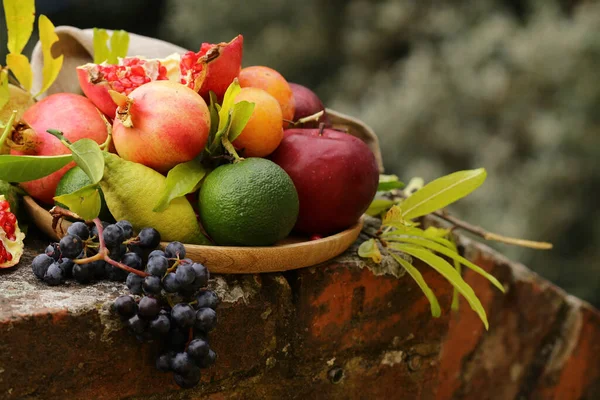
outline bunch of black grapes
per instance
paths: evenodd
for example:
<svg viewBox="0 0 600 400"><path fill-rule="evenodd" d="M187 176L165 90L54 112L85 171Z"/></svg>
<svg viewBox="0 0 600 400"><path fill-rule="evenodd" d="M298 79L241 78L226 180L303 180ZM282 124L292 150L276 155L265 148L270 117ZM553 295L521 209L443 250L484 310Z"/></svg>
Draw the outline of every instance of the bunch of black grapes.
<svg viewBox="0 0 600 400"><path fill-rule="evenodd" d="M200 380L201 369L210 367L215 361L216 355L209 345L208 334L215 328L217 321L216 309L219 303L219 299L215 292L207 289L209 273L206 267L187 258L185 248L180 242L170 242L164 250L155 250L150 253L145 268L146 278L131 272L127 277L127 285L132 295L119 296L114 303L114 309L132 333L142 342L149 341L157 343L160 349L156 364L157 369L164 372L173 372L175 381L180 387L187 388L196 386ZM137 302L133 295L140 296Z"/></svg>
<svg viewBox="0 0 600 400"><path fill-rule="evenodd" d="M52 243L46 248L45 252L36 256L32 262L32 268L35 276L49 285L59 285L71 278L83 284L106 279L113 281L125 281L129 272L123 269L111 264L97 254L101 248L101 243L98 230L96 225L89 226L82 222L74 222L67 230L67 234L58 242ZM113 224L103 221L102 238L110 259L128 267L142 271L144 262L148 254L160 244L160 233L153 228L144 228L135 236L131 223L125 220L121 220Z"/></svg>

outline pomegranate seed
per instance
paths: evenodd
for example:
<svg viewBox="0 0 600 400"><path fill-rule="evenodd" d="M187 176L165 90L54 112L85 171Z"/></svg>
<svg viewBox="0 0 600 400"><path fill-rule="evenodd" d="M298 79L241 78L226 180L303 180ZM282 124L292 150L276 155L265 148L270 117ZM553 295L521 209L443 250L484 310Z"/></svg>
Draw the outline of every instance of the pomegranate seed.
<svg viewBox="0 0 600 400"><path fill-rule="evenodd" d="M144 83L145 83L145 77L141 76L134 75L129 77L130 81L135 85L138 86Z"/></svg>
<svg viewBox="0 0 600 400"><path fill-rule="evenodd" d="M135 65L137 66L132 66L130 69L130 77L135 76L141 77L146 75L145 71L143 67L139 65Z"/></svg>

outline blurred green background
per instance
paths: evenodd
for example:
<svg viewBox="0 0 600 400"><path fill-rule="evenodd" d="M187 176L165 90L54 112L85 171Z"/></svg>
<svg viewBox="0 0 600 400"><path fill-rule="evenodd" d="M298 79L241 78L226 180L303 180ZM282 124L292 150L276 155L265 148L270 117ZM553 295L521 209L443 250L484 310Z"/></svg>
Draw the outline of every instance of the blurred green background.
<svg viewBox="0 0 600 400"><path fill-rule="evenodd" d="M280 71L288 80L312 87L329 107L356 116L371 125L380 138L387 173L395 173L406 181L417 175L427 180L461 169L486 167L489 176L483 187L450 210L463 219L505 235L554 242L554 250L546 252L489 244L573 293L600 307L600 213L598 197L600 182L600 3L580 0L470 0L438 1L397 0L377 1L355 0L312 0L288 2L277 0L202 0L104 1L36 0L37 14L45 14L57 25L119 29L160 38L197 51L202 42L227 42L240 32L245 36L244 65L267 65ZM5 28L0 28L0 43L6 43ZM1 60L7 54L3 46Z"/></svg>

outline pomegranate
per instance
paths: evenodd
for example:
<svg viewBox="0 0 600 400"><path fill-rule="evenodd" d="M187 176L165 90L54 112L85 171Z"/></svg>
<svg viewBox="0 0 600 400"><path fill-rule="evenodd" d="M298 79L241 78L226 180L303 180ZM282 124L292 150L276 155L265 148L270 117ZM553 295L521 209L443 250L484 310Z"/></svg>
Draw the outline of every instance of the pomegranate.
<svg viewBox="0 0 600 400"><path fill-rule="evenodd" d="M118 65L88 63L77 68L77 74L82 91L101 111L111 119L115 118L115 113L117 106L109 94L109 89L128 96L136 88L148 82L160 80L169 80L179 82L198 92L208 101L209 91L213 91L221 101L227 88L240 71L243 49L243 35L239 35L230 42L217 44L203 43L199 52L188 51L182 55L174 54L164 59L145 59L141 57L128 57L121 59Z"/></svg>
<svg viewBox="0 0 600 400"><path fill-rule="evenodd" d="M199 52L195 53L191 51L185 53L181 59L181 82L196 91L207 101L209 97L209 91L213 91L219 100L222 100L227 89L240 72L243 52L243 36L239 35L227 43L211 44L207 43L203 43Z"/></svg>
<svg viewBox="0 0 600 400"><path fill-rule="evenodd" d="M119 105L113 125L113 138L116 151L123 159L143 164L157 171L164 173L176 165L193 159L204 149L210 129L210 115L205 100L191 89L178 83L169 81L154 81L136 88L128 97L111 91L114 101Z"/></svg>
<svg viewBox="0 0 600 400"><path fill-rule="evenodd" d="M4 195L0 195L0 269L12 267L18 263L23 253L24 247L23 241L25 236L19 229L16 216L11 212L9 202L5 199Z"/></svg>
<svg viewBox="0 0 600 400"><path fill-rule="evenodd" d="M101 144L107 139L107 128L101 115L91 101L83 96L69 93L58 93L47 97L26 110L21 120L16 126L7 142L11 150L11 154L18 155L24 154L46 156L51 155L66 154L70 151L54 136L46 132L49 128L61 131L66 138L72 142L85 138L90 138ZM48 204L53 204L53 197L59 181L66 172L76 164L70 163L57 171L45 177L32 181L20 183L22 187L34 198Z"/></svg>
<svg viewBox="0 0 600 400"><path fill-rule="evenodd" d="M179 57L176 55L164 60L146 60L135 57L128 57L121 60L118 65L90 63L77 67L77 74L82 91L105 115L112 119L114 118L117 106L108 93L109 89L127 95L142 84L157 80L168 80L170 73L166 66L174 63L179 64Z"/></svg>

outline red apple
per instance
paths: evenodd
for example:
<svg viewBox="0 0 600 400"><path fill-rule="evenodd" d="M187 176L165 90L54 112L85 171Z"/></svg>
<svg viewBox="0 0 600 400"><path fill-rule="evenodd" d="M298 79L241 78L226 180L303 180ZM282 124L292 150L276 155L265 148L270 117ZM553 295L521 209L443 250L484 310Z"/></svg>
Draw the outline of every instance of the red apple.
<svg viewBox="0 0 600 400"><path fill-rule="evenodd" d="M295 230L310 235L328 235L345 229L355 224L368 207L376 193L379 176L378 168L374 155L365 143L352 135L332 129L289 129L284 132L284 139L270 158L287 172L295 184L298 193L300 208Z"/></svg>

